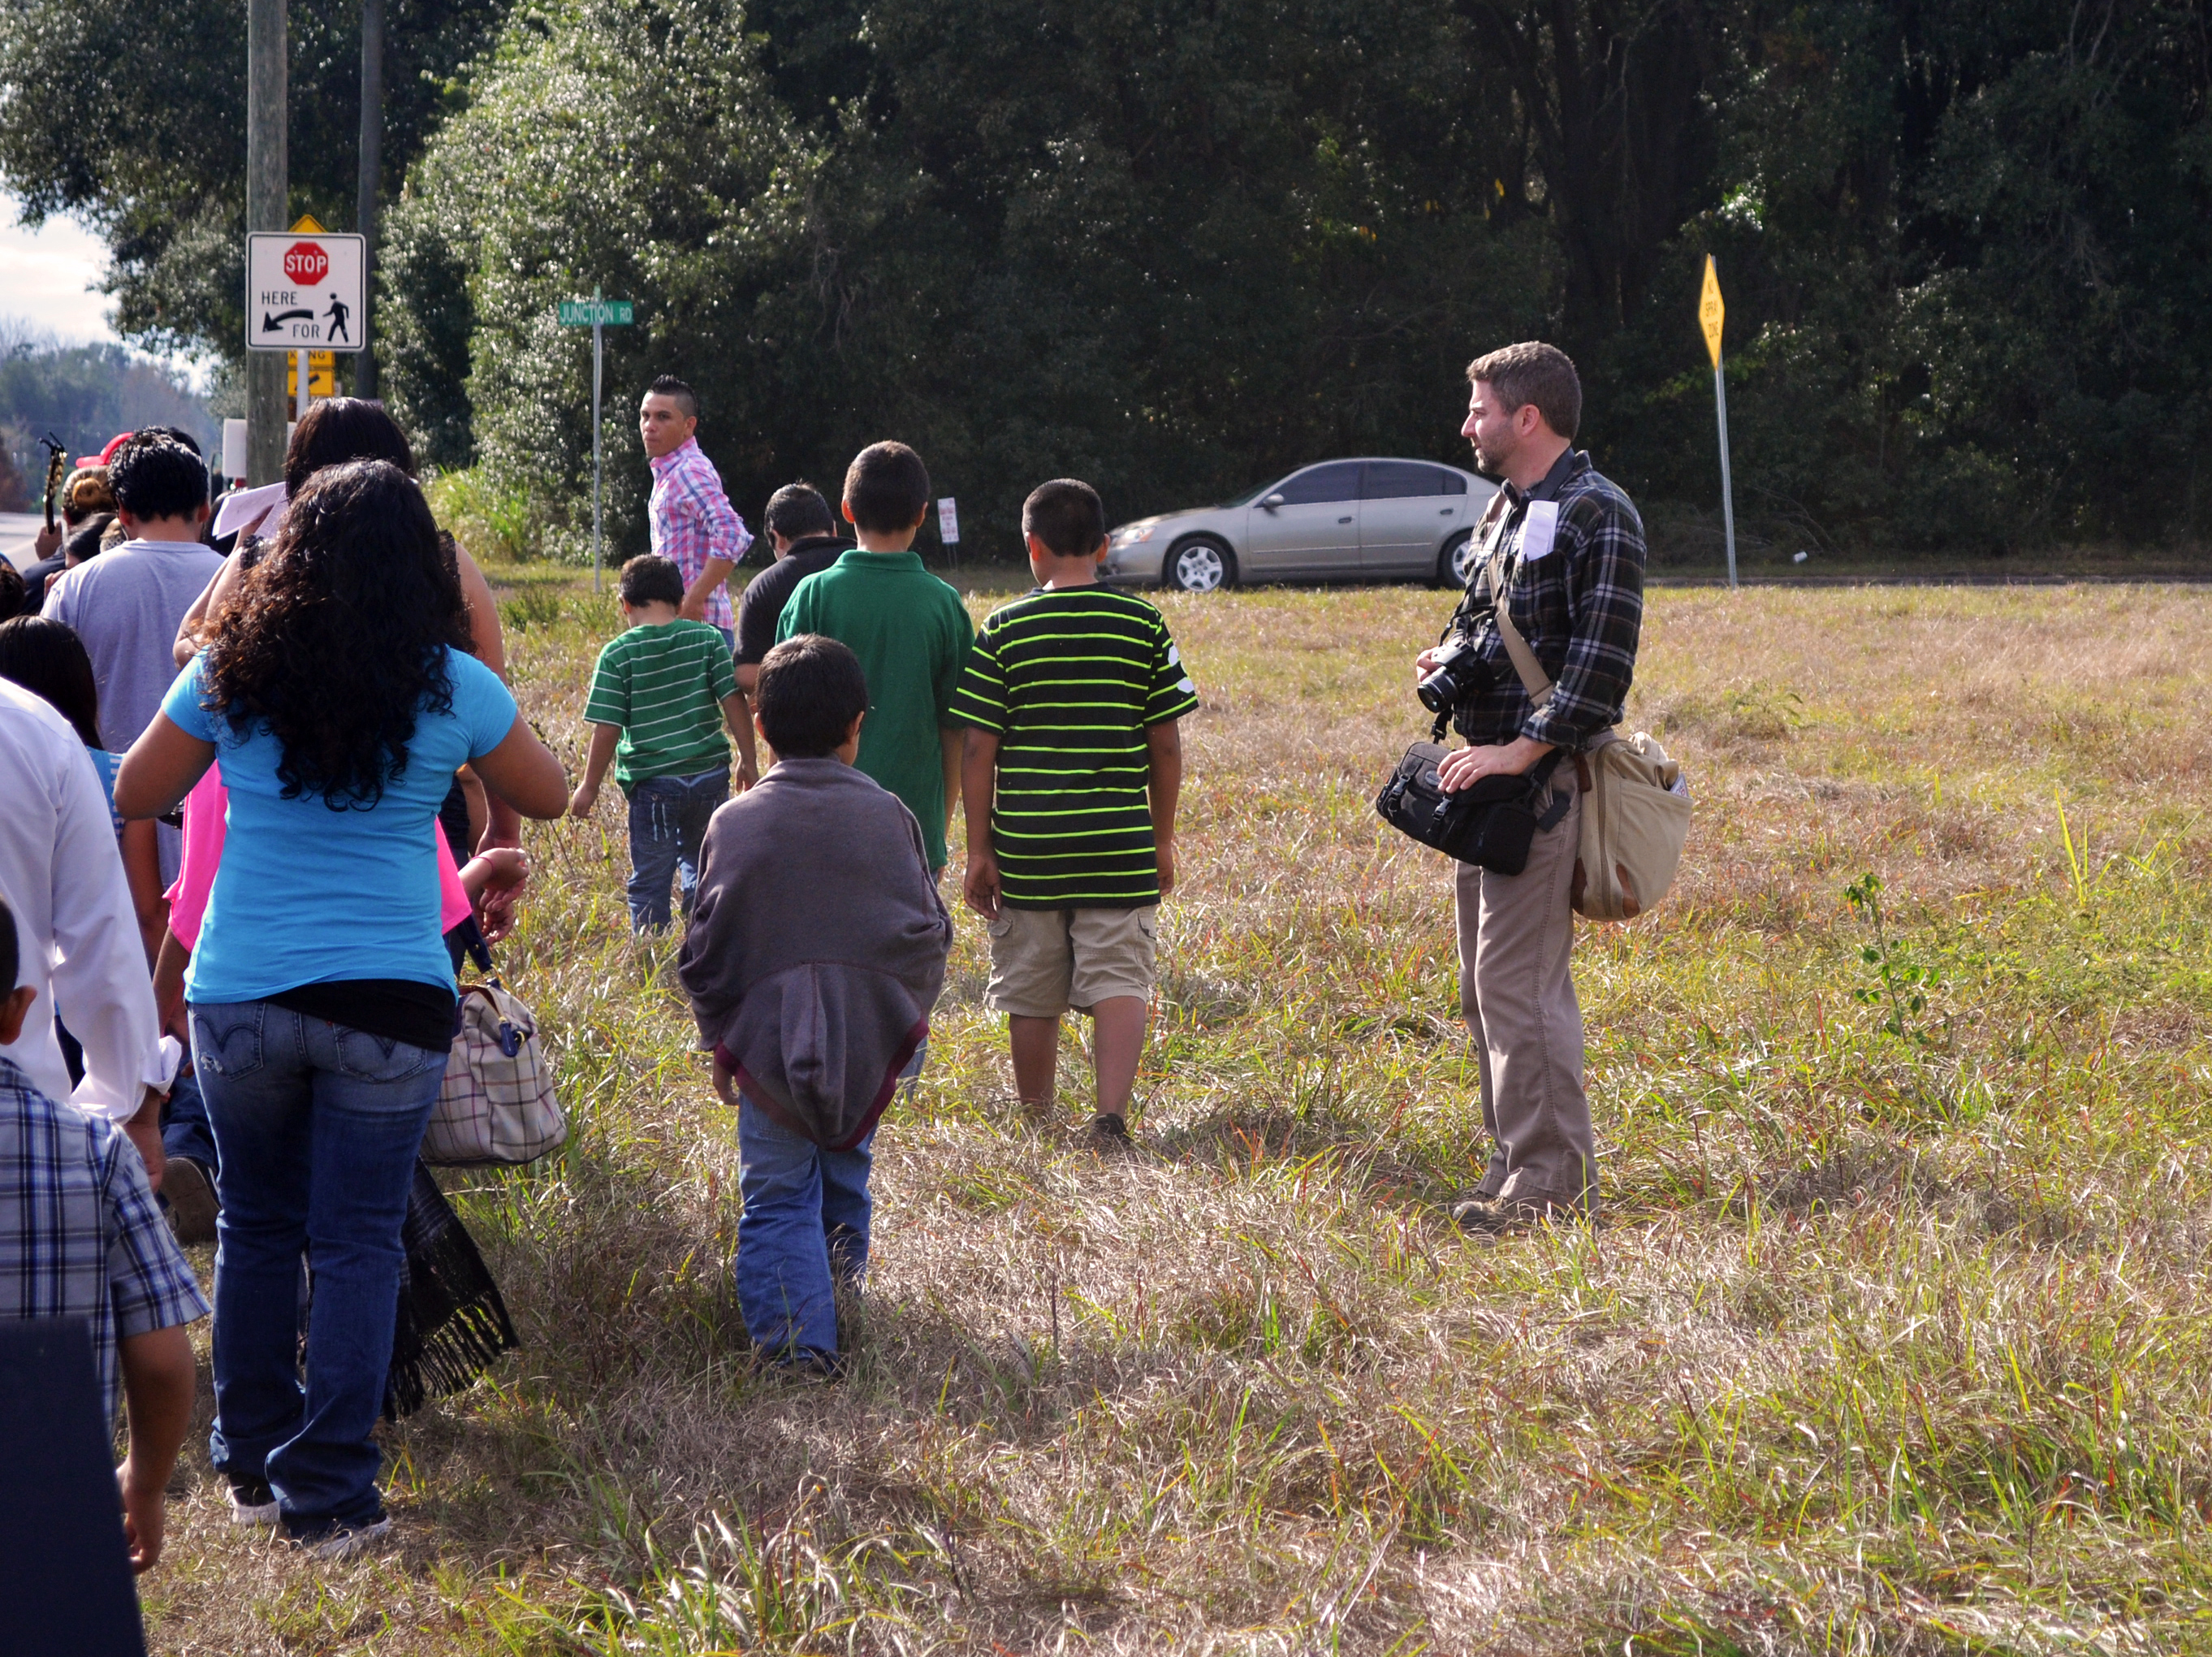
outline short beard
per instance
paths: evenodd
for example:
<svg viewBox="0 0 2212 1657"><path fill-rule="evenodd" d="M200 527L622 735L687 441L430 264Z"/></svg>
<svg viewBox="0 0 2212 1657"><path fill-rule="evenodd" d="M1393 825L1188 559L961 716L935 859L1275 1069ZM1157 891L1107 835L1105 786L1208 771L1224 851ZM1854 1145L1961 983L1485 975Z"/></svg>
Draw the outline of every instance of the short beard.
<svg viewBox="0 0 2212 1657"><path fill-rule="evenodd" d="M1505 463L1510 456L1499 455L1486 450L1478 442L1474 448L1474 458L1477 470L1493 476L1504 476Z"/></svg>

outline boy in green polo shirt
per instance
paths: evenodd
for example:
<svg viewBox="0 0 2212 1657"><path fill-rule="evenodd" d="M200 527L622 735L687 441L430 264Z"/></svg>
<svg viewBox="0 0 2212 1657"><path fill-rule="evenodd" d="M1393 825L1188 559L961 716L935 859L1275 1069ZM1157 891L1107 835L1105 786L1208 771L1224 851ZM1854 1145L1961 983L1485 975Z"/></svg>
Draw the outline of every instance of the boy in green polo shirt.
<svg viewBox="0 0 2212 1657"><path fill-rule="evenodd" d="M632 871L626 892L634 932L664 929L672 923L671 876L680 885L683 912L689 917L698 880L702 842L709 819L729 794L730 752L723 726L739 739L739 789L750 787L757 774L753 738L727 643L718 628L678 617L685 589L680 567L665 557L648 554L629 559L621 571L617 601L629 628L603 648L596 664L584 716L593 728L585 774L569 804L572 816L590 816L611 760L628 803Z"/></svg>
<svg viewBox="0 0 2212 1657"><path fill-rule="evenodd" d="M917 818L933 873L943 869L952 804L959 796L963 737L951 719L952 699L974 637L974 626L956 589L927 571L910 546L928 509L931 484L921 458L905 444L886 441L865 448L848 467L842 511L855 530L860 545L798 585L778 621L777 639L817 633L844 643L860 659L872 704L862 728L856 768L899 798Z"/></svg>

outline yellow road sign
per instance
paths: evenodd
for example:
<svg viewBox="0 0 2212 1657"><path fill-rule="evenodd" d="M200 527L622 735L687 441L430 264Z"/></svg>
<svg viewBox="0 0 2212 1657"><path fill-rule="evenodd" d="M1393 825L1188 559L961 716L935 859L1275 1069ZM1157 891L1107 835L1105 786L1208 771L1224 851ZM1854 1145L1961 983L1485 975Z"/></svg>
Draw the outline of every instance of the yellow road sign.
<svg viewBox="0 0 2212 1657"><path fill-rule="evenodd" d="M325 228L312 215L304 215L289 228L289 233L301 234L325 234Z"/></svg>
<svg viewBox="0 0 2212 1657"><path fill-rule="evenodd" d="M309 356L309 382L311 397L329 398L336 395L335 375L335 353L331 351L310 351ZM287 398L297 398L297 353L287 354Z"/></svg>
<svg viewBox="0 0 2212 1657"><path fill-rule="evenodd" d="M1708 253L1705 263L1703 287L1698 309L1699 320L1714 368L1717 370L1721 364L1724 306L1718 283L1714 259Z"/></svg>

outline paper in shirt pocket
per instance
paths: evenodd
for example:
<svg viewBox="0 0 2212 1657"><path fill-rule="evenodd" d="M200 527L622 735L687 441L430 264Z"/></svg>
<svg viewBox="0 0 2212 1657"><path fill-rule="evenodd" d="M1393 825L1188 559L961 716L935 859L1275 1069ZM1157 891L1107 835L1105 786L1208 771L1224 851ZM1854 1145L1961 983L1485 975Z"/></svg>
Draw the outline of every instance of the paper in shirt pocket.
<svg viewBox="0 0 2212 1657"><path fill-rule="evenodd" d="M1536 561L1548 555L1554 548L1559 517L1559 503L1555 501L1538 501L1529 503L1522 526L1519 553L1523 563Z"/></svg>

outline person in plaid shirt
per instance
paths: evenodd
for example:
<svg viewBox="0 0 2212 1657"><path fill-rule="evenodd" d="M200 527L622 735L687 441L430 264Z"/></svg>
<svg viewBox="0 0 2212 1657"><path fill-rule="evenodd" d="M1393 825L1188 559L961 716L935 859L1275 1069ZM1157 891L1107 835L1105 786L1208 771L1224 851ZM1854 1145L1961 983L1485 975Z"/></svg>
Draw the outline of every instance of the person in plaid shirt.
<svg viewBox="0 0 2212 1657"><path fill-rule="evenodd" d="M682 571L686 592L678 612L680 619L705 622L722 633L726 646L734 647L734 615L726 582L754 539L728 500L717 471L696 445L697 399L689 385L671 375L653 380L640 404L640 432L653 479L648 506L651 551L673 560Z"/></svg>
<svg viewBox="0 0 2212 1657"><path fill-rule="evenodd" d="M1473 643L1479 663L1453 721L1470 745L1447 756L1438 769L1443 789L1455 793L1486 775L1523 775L1557 749L1571 758L1589 749L1622 718L1639 643L1646 545L1642 523L1630 499L1573 447L1583 396L1571 359L1550 344L1522 343L1492 353L1468 365L1473 395L1462 434L1474 442L1476 467L1505 482L1480 531L1485 554L1504 550L1500 583L1510 618L1553 687L1540 708L1512 667L1493 616L1498 599L1484 557L1446 632ZM1461 863L1455 889L1462 1010L1476 1049L1485 1124L1493 1142L1488 1169L1475 1195L1453 1210L1462 1229L1494 1234L1547 1217L1596 1219L1598 1193L1593 1136L1583 1076L1583 1027L1569 967L1573 929L1572 890L1583 808L1579 765L1555 761L1549 785L1571 800L1565 818L1538 835L1524 872L1513 877ZM1434 649L1417 659L1418 677L1431 671Z"/></svg>
<svg viewBox="0 0 2212 1657"><path fill-rule="evenodd" d="M131 1563L141 1572L155 1564L162 1548L165 1488L191 1418L197 1371L185 1325L208 1314L209 1305L155 1203L142 1160L112 1124L47 1098L15 1062L0 1056L0 1317L21 1319L82 1318L88 1325L106 1422L114 1418L118 1386L127 1403L131 1441L118 1477ZM37 995L33 985L19 983L21 953L16 917L0 899L0 1046L15 1042Z"/></svg>

